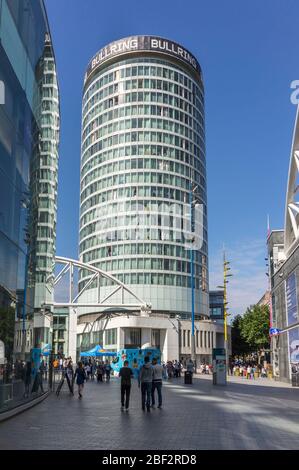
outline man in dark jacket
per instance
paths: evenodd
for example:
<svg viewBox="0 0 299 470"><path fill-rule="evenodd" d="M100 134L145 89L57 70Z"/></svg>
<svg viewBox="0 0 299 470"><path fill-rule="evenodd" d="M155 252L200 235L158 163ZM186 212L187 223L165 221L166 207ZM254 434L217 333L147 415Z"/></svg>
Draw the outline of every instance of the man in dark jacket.
<svg viewBox="0 0 299 470"><path fill-rule="evenodd" d="M133 373L132 369L128 367L129 363L126 359L124 362L124 366L120 369L119 376L120 378L121 376L121 410L123 411L125 406L125 410L128 411L129 407L130 394L131 386L131 378L133 377ZM126 396L126 401L125 399Z"/></svg>
<svg viewBox="0 0 299 470"><path fill-rule="evenodd" d="M152 386L153 374L153 370L152 366L149 361L149 357L147 355L144 359L144 364L141 368L139 374L138 383L139 381L139 388L141 384L142 406L142 410L145 411L145 404L148 412L150 412L150 406Z"/></svg>

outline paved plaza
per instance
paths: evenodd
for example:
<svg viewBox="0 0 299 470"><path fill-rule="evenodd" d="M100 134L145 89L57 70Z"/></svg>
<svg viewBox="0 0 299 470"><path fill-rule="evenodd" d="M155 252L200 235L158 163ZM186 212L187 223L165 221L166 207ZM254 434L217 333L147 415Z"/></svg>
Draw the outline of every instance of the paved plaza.
<svg viewBox="0 0 299 470"><path fill-rule="evenodd" d="M182 379L174 379L163 385L163 410L156 409L148 413L141 410L139 389L135 380L132 389L130 412L126 413L120 410L120 388L118 379L112 378L110 383L102 383L90 382L85 385L83 401L71 396L65 387L58 398L53 394L40 404L23 413L0 424L0 449L86 449L90 450L105 449L225 449L298 449L299 437L299 389L265 379L250 381L239 378L232 378L226 387L213 386L211 377L200 376L194 379L193 385L185 385Z"/></svg>

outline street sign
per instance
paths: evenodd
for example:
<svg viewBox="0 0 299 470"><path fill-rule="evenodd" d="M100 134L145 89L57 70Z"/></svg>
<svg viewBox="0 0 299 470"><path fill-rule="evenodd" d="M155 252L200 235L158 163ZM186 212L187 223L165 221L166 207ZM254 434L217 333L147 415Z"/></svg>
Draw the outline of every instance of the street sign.
<svg viewBox="0 0 299 470"><path fill-rule="evenodd" d="M275 336L280 334L281 332L281 330L277 328L270 328L269 331L269 335L271 336Z"/></svg>
<svg viewBox="0 0 299 470"><path fill-rule="evenodd" d="M215 359L216 359L216 356L225 356L226 353L225 348L213 348L212 353L212 358Z"/></svg>

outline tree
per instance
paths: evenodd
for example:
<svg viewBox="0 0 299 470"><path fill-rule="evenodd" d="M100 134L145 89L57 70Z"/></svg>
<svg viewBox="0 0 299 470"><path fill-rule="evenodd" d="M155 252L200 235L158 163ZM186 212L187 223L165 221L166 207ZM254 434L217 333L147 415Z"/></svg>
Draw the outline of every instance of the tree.
<svg viewBox="0 0 299 470"><path fill-rule="evenodd" d="M11 307L3 308L3 306L0 310L0 340L4 341L5 349L5 355L9 360L13 352L14 339L15 317L15 310Z"/></svg>
<svg viewBox="0 0 299 470"><path fill-rule="evenodd" d="M241 335L242 337L250 347L254 351L259 353L262 349L267 349L270 347L269 336L269 329L270 325L269 316L269 307L266 305L257 306L259 305L254 305L249 308L243 316L240 323L241 329Z"/></svg>
<svg viewBox="0 0 299 470"><path fill-rule="evenodd" d="M231 331L232 351L232 355L235 356L240 356L244 357L246 355L250 352L251 352L251 348L250 346L242 336L241 334L241 330L242 316L240 315L236 315L232 321L231 326L232 330Z"/></svg>

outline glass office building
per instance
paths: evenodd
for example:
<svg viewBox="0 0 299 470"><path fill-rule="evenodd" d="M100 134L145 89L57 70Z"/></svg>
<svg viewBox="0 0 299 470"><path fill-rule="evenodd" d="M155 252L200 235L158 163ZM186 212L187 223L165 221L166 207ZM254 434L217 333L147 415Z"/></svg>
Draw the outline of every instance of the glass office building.
<svg viewBox="0 0 299 470"><path fill-rule="evenodd" d="M0 107L0 337L2 344L0 362L1 370L0 383L11 384L14 379L12 363L18 359L29 360L32 347L41 347L49 341L50 326L40 313L42 305L52 300L51 279L55 251L59 122L59 100L55 61L45 8L42 0L0 0L0 80L3 98ZM11 395L12 388L7 387L6 395L1 394L0 407L12 403L17 398ZM13 390L18 390L15 380Z"/></svg>
<svg viewBox="0 0 299 470"><path fill-rule="evenodd" d="M182 223L184 208L189 208L190 186L196 185L197 196L203 208L202 230L203 242L199 250L194 250L196 302L196 315L208 316L207 220L204 109L204 90L200 66L192 54L174 42L152 36L134 36L110 44L98 52L89 64L84 83L82 122L80 242L80 259L113 274L126 284L133 286L135 291L152 304L154 311L169 311L188 316L191 312L190 298L191 276L190 249L186 249L186 241L182 232ZM88 280L82 271L80 285Z"/></svg>
<svg viewBox="0 0 299 470"><path fill-rule="evenodd" d="M113 42L102 49L91 59L85 75L82 108L81 184L80 193L80 261L89 263L111 274L127 285L141 298L152 305L150 319L140 318L132 322L121 316L108 323L103 339L104 344L111 349L119 349L129 345L146 347L158 344L165 357L178 358L179 336L173 336L173 326L167 318L191 319L191 246L193 247L195 300L195 319L209 318L207 216L204 105L204 87L200 65L191 53L175 42L155 36L133 36ZM95 309L87 308L79 313L78 334L86 347L95 342L81 325L98 317ZM96 301L98 286L103 296L112 292L108 280L102 279L101 285L90 284L80 297L88 302ZM192 200L201 208L201 215L197 221L193 204L193 235L190 226L190 207ZM87 272L80 270L79 290L91 280ZM109 330L117 330L113 344L109 336ZM195 247L191 244L196 235L202 240Z"/></svg>

